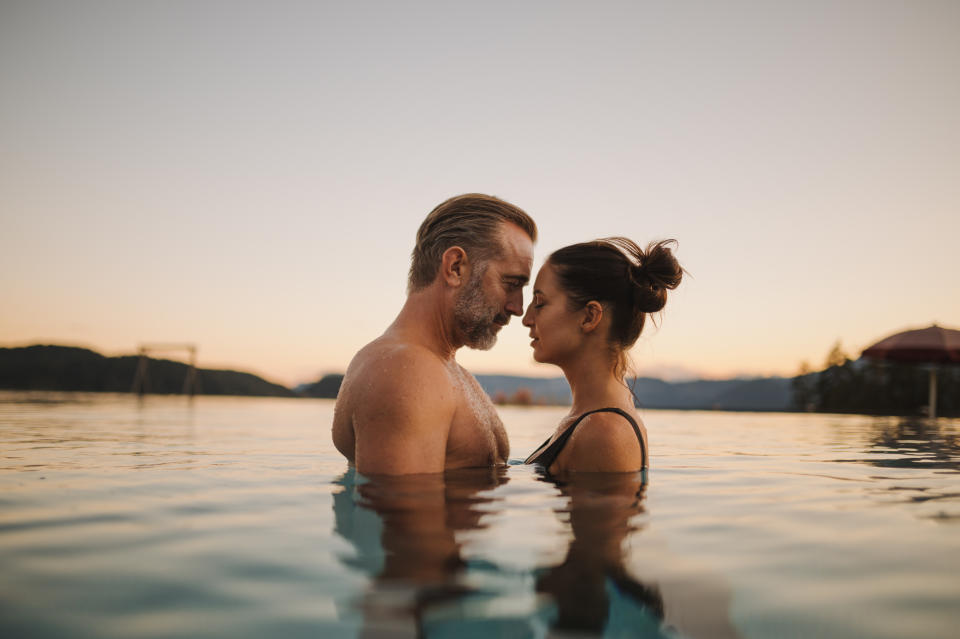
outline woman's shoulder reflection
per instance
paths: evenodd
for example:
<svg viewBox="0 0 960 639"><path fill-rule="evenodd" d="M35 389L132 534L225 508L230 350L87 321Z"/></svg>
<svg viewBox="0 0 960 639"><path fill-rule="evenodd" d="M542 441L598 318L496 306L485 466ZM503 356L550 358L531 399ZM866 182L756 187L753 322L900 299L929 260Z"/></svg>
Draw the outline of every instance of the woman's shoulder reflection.
<svg viewBox="0 0 960 639"><path fill-rule="evenodd" d="M641 581L630 574L625 567L625 539L641 527L638 516L644 512L643 498L646 486L646 473L573 473L557 476L541 471L540 481L552 483L569 499L557 513L569 523L572 535L565 559L561 564L540 570L536 583L536 591L549 595L557 605L557 616L553 625L556 630L609 636L663 636L664 601L658 587Z"/></svg>

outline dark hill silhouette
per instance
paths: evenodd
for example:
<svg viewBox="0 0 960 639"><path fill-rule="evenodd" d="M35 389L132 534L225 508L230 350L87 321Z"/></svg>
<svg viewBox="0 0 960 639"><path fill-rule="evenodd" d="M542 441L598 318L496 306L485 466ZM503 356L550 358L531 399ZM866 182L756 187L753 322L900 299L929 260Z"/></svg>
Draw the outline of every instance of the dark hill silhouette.
<svg viewBox="0 0 960 639"><path fill-rule="evenodd" d="M89 349L54 345L35 345L16 348L0 348L0 388L16 390L48 390L102 392L130 392L139 356L107 357ZM243 395L292 397L296 394L286 387L269 382L253 374L230 370L197 369L198 393L210 395ZM185 363L168 360L149 358L149 393L176 394L182 391L188 368Z"/></svg>
<svg viewBox="0 0 960 639"><path fill-rule="evenodd" d="M320 380L311 384L308 384L300 388L300 393L308 397L325 398L336 398L344 376L343 374L328 374L323 376Z"/></svg>

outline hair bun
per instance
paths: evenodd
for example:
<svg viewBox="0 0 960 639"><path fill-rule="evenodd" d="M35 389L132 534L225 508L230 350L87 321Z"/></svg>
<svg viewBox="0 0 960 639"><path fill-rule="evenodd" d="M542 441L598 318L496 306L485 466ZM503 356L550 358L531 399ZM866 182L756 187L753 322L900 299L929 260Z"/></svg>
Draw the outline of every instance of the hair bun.
<svg viewBox="0 0 960 639"><path fill-rule="evenodd" d="M602 303L611 317L608 340L617 353L616 376L622 379L626 369L625 353L636 341L642 332L648 314L664 309L668 292L680 284L683 272L671 250L674 239L649 244L645 251L630 239L623 237L608 237L559 248L549 256L546 263L552 269L560 288L567 296L570 309L581 308L593 301Z"/></svg>
<svg viewBox="0 0 960 639"><path fill-rule="evenodd" d="M662 310L666 303L668 290L673 290L680 284L683 272L671 249L671 244L676 245L676 240L665 240L648 244L645 252L636 247L633 257L637 260L631 267L631 279L635 286L636 309L646 313L653 313Z"/></svg>

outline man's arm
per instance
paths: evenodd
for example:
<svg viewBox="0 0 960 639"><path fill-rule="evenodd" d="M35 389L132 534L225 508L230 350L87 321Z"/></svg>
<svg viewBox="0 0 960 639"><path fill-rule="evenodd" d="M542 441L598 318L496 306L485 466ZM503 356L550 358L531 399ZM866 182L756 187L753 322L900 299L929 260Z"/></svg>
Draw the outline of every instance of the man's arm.
<svg viewBox="0 0 960 639"><path fill-rule="evenodd" d="M357 381L362 384L370 382L353 414L355 439L355 462L358 472L365 474L390 474L435 473L444 471L448 434L456 407L454 391L445 367L434 355L404 350L379 360L375 379Z"/></svg>

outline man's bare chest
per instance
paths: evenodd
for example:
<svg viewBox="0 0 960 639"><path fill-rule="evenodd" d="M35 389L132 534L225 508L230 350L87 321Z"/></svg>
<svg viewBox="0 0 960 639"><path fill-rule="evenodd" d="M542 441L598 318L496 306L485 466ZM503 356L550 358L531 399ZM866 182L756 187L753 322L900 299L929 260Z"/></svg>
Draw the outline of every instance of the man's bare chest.
<svg viewBox="0 0 960 639"><path fill-rule="evenodd" d="M458 407L449 431L447 448L448 466L455 460L465 465L490 465L505 462L509 449L506 433L492 403L483 391L479 387L464 389L458 403Z"/></svg>

